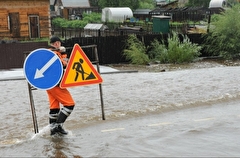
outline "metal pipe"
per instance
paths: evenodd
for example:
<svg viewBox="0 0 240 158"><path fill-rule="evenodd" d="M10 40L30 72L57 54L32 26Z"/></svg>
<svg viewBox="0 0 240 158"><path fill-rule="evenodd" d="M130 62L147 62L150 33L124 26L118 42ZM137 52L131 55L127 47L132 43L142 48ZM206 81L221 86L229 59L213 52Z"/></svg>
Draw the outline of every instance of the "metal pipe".
<svg viewBox="0 0 240 158"><path fill-rule="evenodd" d="M104 105L103 100L102 85L100 82L99 86L100 94L101 104L102 116L102 120L105 120ZM97 49L97 46L95 46L94 49L95 55L95 59L97 62L96 61L97 70L100 74L99 61Z"/></svg>
<svg viewBox="0 0 240 158"><path fill-rule="evenodd" d="M32 91L33 90L35 89L33 88L32 87L28 82L28 87L30 102L31 111L32 115L34 130L35 134L39 132L38 127L37 118L35 109L33 96ZM26 59L26 58L29 53L30 52L24 52L24 59Z"/></svg>
<svg viewBox="0 0 240 158"><path fill-rule="evenodd" d="M33 122L34 128L34 130L35 134L39 132L38 130L38 126L36 113L34 103L32 91L32 88L30 84L28 83L29 96L30 100L30 104L32 115Z"/></svg>

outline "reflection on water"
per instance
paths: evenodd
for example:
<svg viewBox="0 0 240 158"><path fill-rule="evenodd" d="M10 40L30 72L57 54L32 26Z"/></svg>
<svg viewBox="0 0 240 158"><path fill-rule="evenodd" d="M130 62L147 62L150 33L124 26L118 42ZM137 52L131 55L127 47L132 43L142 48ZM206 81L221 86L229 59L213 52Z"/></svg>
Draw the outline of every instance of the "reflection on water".
<svg viewBox="0 0 240 158"><path fill-rule="evenodd" d="M240 74L239 67L220 67L216 68L185 70L155 73L132 73L110 74L102 75L104 81L102 85L106 120L102 121L99 91L98 86L94 85L70 88L76 103L76 107L73 112L64 125L70 133L67 137L54 138L50 137L48 123L48 102L46 92L41 90L34 91L33 94L39 128L40 132L34 135L27 85L26 81L22 80L14 81L4 81L0 82L2 92L1 97L1 112L0 128L1 132L0 141L0 149L2 156L63 157L100 156L133 156L133 152L138 156L150 156L145 153L151 153L156 156L166 155L173 156L178 156L173 154L175 150L184 156L184 152L174 148L172 153L166 154L163 149L169 150L161 142L167 142L174 145L174 140L178 139L186 143L181 137L185 135L180 131L185 129L180 126L175 133L175 137L168 137L167 131L177 127L167 120L164 122L156 122L154 126L147 126L139 124L135 130L134 118L143 115L154 115L152 112L163 115L172 111L176 112L181 109L186 109L194 107L208 106L221 103L227 103L234 100L240 100ZM187 134L191 133L193 137L202 133L203 130L198 131L186 126ZM135 133L128 132L124 125L134 129ZM110 123L111 127L105 129L101 129L106 123ZM195 144L196 147L201 146L201 138L197 144ZM127 118L131 119L133 122L122 121ZM182 118L184 116L179 116L178 120ZM192 144L185 144L190 147ZM143 118L143 122L148 118ZM208 130L213 130L210 126ZM162 134L158 135L160 130ZM220 150L215 152L218 154ZM234 149L231 150L234 154ZM142 137L147 138L143 140ZM177 145L182 146L182 144Z"/></svg>

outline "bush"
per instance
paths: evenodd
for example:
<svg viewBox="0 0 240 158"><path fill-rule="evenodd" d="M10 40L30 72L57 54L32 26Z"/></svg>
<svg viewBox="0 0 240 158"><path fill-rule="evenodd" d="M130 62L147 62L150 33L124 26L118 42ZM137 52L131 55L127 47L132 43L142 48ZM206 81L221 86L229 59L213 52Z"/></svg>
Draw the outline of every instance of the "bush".
<svg viewBox="0 0 240 158"><path fill-rule="evenodd" d="M239 39L240 32L240 28L239 30L240 24L240 20L239 15L240 9L240 5L236 5L226 10L221 14L216 15L212 16L212 22L209 30L209 34L207 34L204 36L206 40L204 42L205 49L211 54L215 55L219 55L225 59L229 59L240 58L240 37Z"/></svg>
<svg viewBox="0 0 240 158"><path fill-rule="evenodd" d="M68 27L71 28L84 28L87 24L87 22L79 20L70 20L72 21L68 21Z"/></svg>
<svg viewBox="0 0 240 158"><path fill-rule="evenodd" d="M146 48L144 44L140 41L137 39L136 35L130 34L132 35L129 35L127 40L126 43L126 49L123 50L123 55L125 55L127 60L131 60L129 61L133 64L145 64L149 63L149 59L147 54L146 53Z"/></svg>
<svg viewBox="0 0 240 158"><path fill-rule="evenodd" d="M138 39L135 35L129 35L129 36L126 42L126 49L124 49L124 53L123 53L126 57L127 61L128 59L133 64L145 64L149 63L150 59L152 61L160 61L160 63L182 63L191 62L200 55L201 46L192 43L189 38L185 35L180 34L180 37L182 37L182 43L177 33L173 32L172 34L168 36L167 43L166 45L164 41L165 40L158 41L156 38L152 43L151 41L150 50L147 56L146 52L148 47L147 47L140 41Z"/></svg>
<svg viewBox="0 0 240 158"><path fill-rule="evenodd" d="M165 43L161 43L156 39L154 39L153 43L152 41L150 47L151 49L148 54L149 54L149 56L150 60L156 62L156 61L160 61L160 63L166 63L170 62L168 60L168 51L164 44Z"/></svg>
<svg viewBox="0 0 240 158"><path fill-rule="evenodd" d="M168 37L167 41L168 45L164 44L164 42L163 40L159 42L160 41L154 40L151 44L151 49L149 52L150 58L154 61L159 61L162 63L178 63L191 62L202 53L200 53L201 47L196 44L193 44L187 36L185 35L180 34L180 35L183 39L182 43L177 33L173 32L173 34L168 36Z"/></svg>
<svg viewBox="0 0 240 158"><path fill-rule="evenodd" d="M90 13L92 14L83 13L83 19L81 20L69 20L62 18L56 18L52 20L52 22L53 26L63 28L83 28L89 23L93 22L97 23L101 23L101 14L99 13Z"/></svg>
<svg viewBox="0 0 240 158"><path fill-rule="evenodd" d="M68 22L69 21L63 18L61 18L57 17L59 18L54 18L52 21L53 26L58 27L65 27L66 29L67 25L66 25Z"/></svg>

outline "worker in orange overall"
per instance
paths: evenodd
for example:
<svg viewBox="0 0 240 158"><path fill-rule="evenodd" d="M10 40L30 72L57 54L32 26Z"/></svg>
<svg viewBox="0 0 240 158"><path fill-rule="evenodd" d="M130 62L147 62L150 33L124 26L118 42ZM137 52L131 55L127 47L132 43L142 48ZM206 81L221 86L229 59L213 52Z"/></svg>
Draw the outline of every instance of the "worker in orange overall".
<svg viewBox="0 0 240 158"><path fill-rule="evenodd" d="M65 88L60 88L58 83L58 85L52 88L47 90L50 106L49 119L51 136L57 133L60 134L65 135L69 133L63 129L63 124L67 118L71 113L74 109L75 103L69 91ZM65 60L66 52L62 54L61 51L63 50L61 46L61 41L59 37L53 36L50 40L50 45L49 49L56 53L62 62L63 68L65 69L67 65L67 61ZM60 109L60 104L62 104L62 109Z"/></svg>

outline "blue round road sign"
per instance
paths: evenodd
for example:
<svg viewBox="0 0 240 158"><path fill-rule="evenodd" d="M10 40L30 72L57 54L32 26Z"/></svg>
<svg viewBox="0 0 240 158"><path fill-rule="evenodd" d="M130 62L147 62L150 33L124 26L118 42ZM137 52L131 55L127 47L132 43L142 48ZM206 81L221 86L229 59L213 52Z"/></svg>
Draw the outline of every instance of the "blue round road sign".
<svg viewBox="0 0 240 158"><path fill-rule="evenodd" d="M33 86L39 89L41 89L45 90L50 89L57 85L60 81L62 77L63 71L62 63L58 56L53 52L49 49L41 48L42 49L37 49L31 52L27 57L24 62L23 71L24 69L24 74L28 82Z"/></svg>

